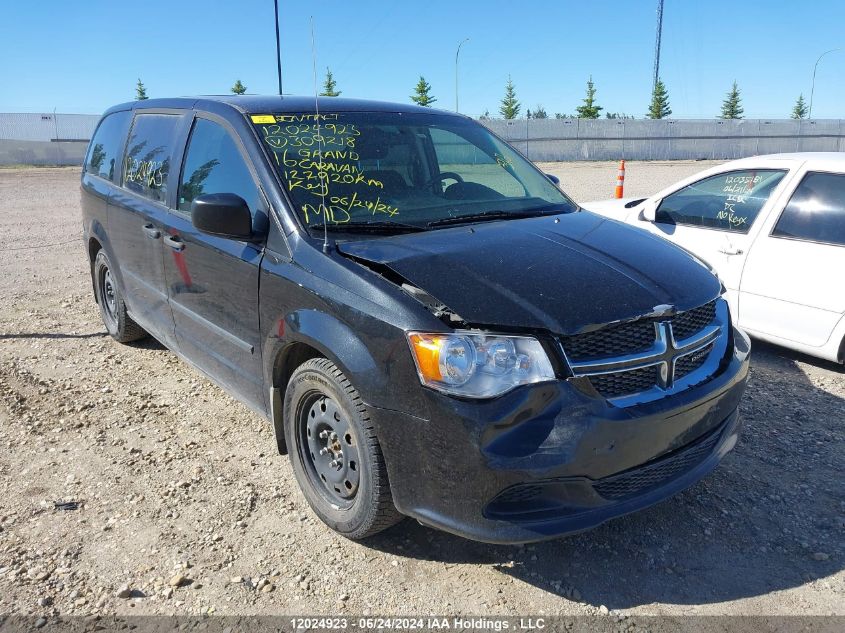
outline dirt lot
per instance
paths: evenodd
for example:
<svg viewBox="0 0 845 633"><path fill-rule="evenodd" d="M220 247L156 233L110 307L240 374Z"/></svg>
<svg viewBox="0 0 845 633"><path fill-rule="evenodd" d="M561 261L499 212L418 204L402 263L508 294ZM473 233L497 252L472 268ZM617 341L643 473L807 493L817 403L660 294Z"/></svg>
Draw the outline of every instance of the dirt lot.
<svg viewBox="0 0 845 633"><path fill-rule="evenodd" d="M351 543L335 535L314 518L297 488L287 459L276 455L270 427L153 341L123 347L106 337L95 305L81 243L77 169L4 169L0 171L0 597L0 614L184 613L191 614L347 613L592 614L610 610L630 614L845 614L845 430L845 373L839 367L761 344L755 345L751 385L741 410L747 425L741 443L713 475L684 493L652 509L577 536L523 548L482 545L428 529L409 520L366 543ZM565 188L582 201L611 195L617 165L595 163L543 166L561 177ZM646 194L707 166L703 163L629 163L626 195Z"/></svg>

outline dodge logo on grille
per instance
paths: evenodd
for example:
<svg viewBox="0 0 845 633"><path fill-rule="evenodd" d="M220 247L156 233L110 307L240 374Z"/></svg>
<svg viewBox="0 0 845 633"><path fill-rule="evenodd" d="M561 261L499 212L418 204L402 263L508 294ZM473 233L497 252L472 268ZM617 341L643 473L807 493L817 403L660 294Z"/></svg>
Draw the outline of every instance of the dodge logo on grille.
<svg viewBox="0 0 845 633"><path fill-rule="evenodd" d="M704 358L707 354L707 350L701 350L692 354L691 354L686 357L691 363L695 364Z"/></svg>
<svg viewBox="0 0 845 633"><path fill-rule="evenodd" d="M668 321L662 321L655 324L657 329L657 345L660 364L660 386L664 388L671 388L675 380L676 364L679 359L684 358L694 364L707 354L706 347L702 348L700 340L681 347L675 340L672 330L672 324Z"/></svg>

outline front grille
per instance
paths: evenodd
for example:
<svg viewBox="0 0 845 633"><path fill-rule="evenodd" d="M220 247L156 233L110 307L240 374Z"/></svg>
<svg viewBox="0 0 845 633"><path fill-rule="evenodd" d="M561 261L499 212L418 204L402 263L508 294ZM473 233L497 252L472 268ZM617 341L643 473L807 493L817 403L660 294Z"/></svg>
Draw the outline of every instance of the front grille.
<svg viewBox="0 0 845 633"><path fill-rule="evenodd" d="M562 341L569 360L579 361L618 356L634 353L647 351L653 346L656 338L653 320L645 319L637 321L606 327L598 331L566 337Z"/></svg>
<svg viewBox="0 0 845 633"><path fill-rule="evenodd" d="M595 389L605 398L621 398L651 391L650 398L657 397L653 389L658 386L669 391L676 381L703 367L716 346L714 341L700 351L675 358L675 374L671 372L671 361L664 352L669 347L672 352L683 353L704 335L704 341L713 340L714 333L704 333L705 328L717 321L717 299L701 306L667 317L649 317L626 323L610 325L592 332L564 337L560 341L576 377L586 376Z"/></svg>
<svg viewBox="0 0 845 633"><path fill-rule="evenodd" d="M684 312L677 314L671 321L672 325L673 335L676 341L680 341L689 337L697 333L712 322L715 318L716 314L716 302L713 301L700 307Z"/></svg>
<svg viewBox="0 0 845 633"><path fill-rule="evenodd" d="M676 361L675 370L675 380L680 379L691 373L702 366L713 349L715 345L711 344L699 351L680 358Z"/></svg>
<svg viewBox="0 0 845 633"><path fill-rule="evenodd" d="M657 382L657 365L633 370L595 375L590 377L590 381L594 388L605 398L612 398L634 393L645 391L653 387Z"/></svg>
<svg viewBox="0 0 845 633"><path fill-rule="evenodd" d="M720 429L690 446L681 449L655 462L623 473L599 480L593 484L593 488L599 495L608 500L617 501L639 495L670 481L693 468L703 461L712 451L720 437Z"/></svg>

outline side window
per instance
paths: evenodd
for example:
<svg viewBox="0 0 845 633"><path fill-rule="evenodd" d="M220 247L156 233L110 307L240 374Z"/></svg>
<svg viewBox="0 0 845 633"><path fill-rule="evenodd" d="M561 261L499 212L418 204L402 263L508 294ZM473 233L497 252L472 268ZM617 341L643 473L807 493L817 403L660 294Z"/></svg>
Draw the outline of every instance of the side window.
<svg viewBox="0 0 845 633"><path fill-rule="evenodd" d="M484 186L503 196L512 197L525 197L525 190L521 183L509 172L507 158L502 154L488 155L475 145L458 135L446 130L431 127L430 134L441 173L451 172L461 177L464 182ZM444 183L451 182L444 179Z"/></svg>
<svg viewBox="0 0 845 633"><path fill-rule="evenodd" d="M123 183L124 187L157 202L166 203L167 182L172 156L173 142L180 119L179 115L161 114L137 114L131 131L124 160Z"/></svg>
<svg viewBox="0 0 845 633"><path fill-rule="evenodd" d="M746 170L725 173L710 177L687 186L663 199L657 211L656 221L660 223L685 225L715 229L738 233L747 233L761 210L786 172L779 170Z"/></svg>
<svg viewBox="0 0 845 633"><path fill-rule="evenodd" d="M105 117L100 123L89 145L84 168L86 173L98 176L114 182L117 162L124 143L126 131L131 117L131 111L114 112Z"/></svg>
<svg viewBox="0 0 845 633"><path fill-rule="evenodd" d="M245 162L234 140L222 126L206 119L198 118L195 123L190 138L181 175L178 199L178 210L190 213L191 203L197 196L215 193L233 193L244 199L253 213L262 206L259 191Z"/></svg>
<svg viewBox="0 0 845 633"><path fill-rule="evenodd" d="M803 178L780 217L772 235L845 246L845 174L815 173L810 172Z"/></svg>

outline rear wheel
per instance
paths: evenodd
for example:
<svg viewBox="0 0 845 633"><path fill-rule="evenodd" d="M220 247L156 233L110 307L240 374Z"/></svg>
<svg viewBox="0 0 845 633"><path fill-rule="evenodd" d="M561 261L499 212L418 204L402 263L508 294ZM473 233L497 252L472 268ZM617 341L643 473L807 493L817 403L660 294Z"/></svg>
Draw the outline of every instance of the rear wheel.
<svg viewBox="0 0 845 633"><path fill-rule="evenodd" d="M104 324L109 334L117 341L123 343L134 341L146 337L147 333L137 324L129 316L113 271L110 261L104 251L100 250L96 256L93 269L95 294Z"/></svg>
<svg viewBox="0 0 845 633"><path fill-rule="evenodd" d="M339 369L328 359L316 358L307 361L293 372L285 395L284 412L286 440L297 481L312 509L330 527L349 539L362 539L388 528L403 519L393 505L384 460L376 434L357 391Z"/></svg>

